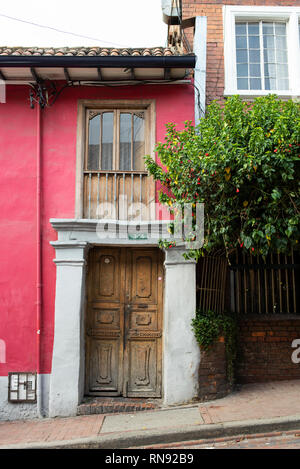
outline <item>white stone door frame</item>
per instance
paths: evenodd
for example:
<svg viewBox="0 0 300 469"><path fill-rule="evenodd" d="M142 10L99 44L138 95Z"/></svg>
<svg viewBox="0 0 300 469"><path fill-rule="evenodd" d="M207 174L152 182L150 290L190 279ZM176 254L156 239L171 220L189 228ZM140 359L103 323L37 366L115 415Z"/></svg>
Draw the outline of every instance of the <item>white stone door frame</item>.
<svg viewBox="0 0 300 469"><path fill-rule="evenodd" d="M58 240L51 243L57 253L54 260L57 269L56 282L54 340L49 396L49 417L77 415L77 407L81 402L84 394L85 368L85 342L84 335L86 262L89 247L97 245L124 246L157 246L159 237L152 237L147 240L131 240L125 237L121 239L112 236L105 239L99 239L96 228L99 224L99 220L65 219L54 219L49 220L58 234ZM195 261L184 259L184 248L173 247L165 252L165 271L163 325L163 400L166 405L187 403L197 396L198 378L197 371L200 357L198 346L191 328L191 321L194 316L196 307L196 276ZM151 222L152 228L159 230L159 224ZM114 227L110 228L114 233Z"/></svg>

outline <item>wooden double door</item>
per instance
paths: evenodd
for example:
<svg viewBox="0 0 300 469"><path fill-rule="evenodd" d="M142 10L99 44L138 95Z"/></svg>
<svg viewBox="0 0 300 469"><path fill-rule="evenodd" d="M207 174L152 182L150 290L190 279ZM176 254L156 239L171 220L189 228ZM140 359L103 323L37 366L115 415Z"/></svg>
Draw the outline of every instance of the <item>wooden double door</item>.
<svg viewBox="0 0 300 469"><path fill-rule="evenodd" d="M95 247L90 252L87 280L86 350L86 394L100 396L161 397L161 360L163 289L163 273L162 252L156 248L103 248Z"/></svg>

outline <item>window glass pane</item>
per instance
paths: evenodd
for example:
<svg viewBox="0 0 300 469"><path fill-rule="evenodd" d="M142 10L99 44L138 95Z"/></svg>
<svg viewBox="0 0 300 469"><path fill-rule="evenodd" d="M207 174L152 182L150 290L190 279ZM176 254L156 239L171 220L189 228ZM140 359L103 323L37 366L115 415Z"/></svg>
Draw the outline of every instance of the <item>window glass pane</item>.
<svg viewBox="0 0 300 469"><path fill-rule="evenodd" d="M259 23L248 23L248 34L251 35L259 35Z"/></svg>
<svg viewBox="0 0 300 469"><path fill-rule="evenodd" d="M87 170L99 170L99 150L100 128L100 115L96 115L96 116L89 120L89 134L88 149L88 153Z"/></svg>
<svg viewBox="0 0 300 469"><path fill-rule="evenodd" d="M288 72L287 65L283 64L280 64L276 66L276 75L278 79L287 78L288 76Z"/></svg>
<svg viewBox="0 0 300 469"><path fill-rule="evenodd" d="M119 170L130 171L131 169L131 156L132 134L132 113L120 113L120 137L119 150L120 148L119 157Z"/></svg>
<svg viewBox="0 0 300 469"><path fill-rule="evenodd" d="M248 75L248 64L238 64L237 67L237 76L240 77L247 77Z"/></svg>
<svg viewBox="0 0 300 469"><path fill-rule="evenodd" d="M274 64L265 64L264 67L264 72L266 77L276 77L276 65Z"/></svg>
<svg viewBox="0 0 300 469"><path fill-rule="evenodd" d="M268 49L269 48L275 48L275 45L274 36L264 35L263 40L263 42L264 48Z"/></svg>
<svg viewBox="0 0 300 469"><path fill-rule="evenodd" d="M259 36L249 36L248 40L249 44L249 48L252 49L259 49L260 47L260 43Z"/></svg>
<svg viewBox="0 0 300 469"><path fill-rule="evenodd" d="M144 126L144 116L142 112L138 114L134 114L133 119L133 143L134 147L133 156L133 169L143 171L144 169L144 161L143 157L145 156L145 149Z"/></svg>
<svg viewBox="0 0 300 469"><path fill-rule="evenodd" d="M286 23L273 23L263 23L264 60L265 88L267 90L288 89L288 72L286 44ZM282 88L283 85L286 88Z"/></svg>
<svg viewBox="0 0 300 469"><path fill-rule="evenodd" d="M248 54L246 49L238 49L236 54L237 58L237 63L247 63L248 59Z"/></svg>
<svg viewBox="0 0 300 469"><path fill-rule="evenodd" d="M248 80L247 78L238 78L237 81L237 88L240 90L245 90L249 89Z"/></svg>
<svg viewBox="0 0 300 469"><path fill-rule="evenodd" d="M261 79L259 78L250 78L250 89L253 90L260 90L261 88Z"/></svg>
<svg viewBox="0 0 300 469"><path fill-rule="evenodd" d="M246 23L236 23L235 30L236 28L236 35L245 35L246 33Z"/></svg>
<svg viewBox="0 0 300 469"><path fill-rule="evenodd" d="M285 35L286 33L286 24L284 23L275 23L275 34L278 35Z"/></svg>
<svg viewBox="0 0 300 469"><path fill-rule="evenodd" d="M260 64L250 64L250 76L253 77L259 77L259 79L261 75L260 68Z"/></svg>
<svg viewBox="0 0 300 469"><path fill-rule="evenodd" d="M111 111L106 113L103 113L102 118L102 134L101 157L101 170L113 170L113 137L114 119L114 115Z"/></svg>
<svg viewBox="0 0 300 469"><path fill-rule="evenodd" d="M273 22L258 21L254 22L241 22L236 24L236 53L237 83L238 89L264 89L269 90L288 89L288 74L287 53L286 24L283 22ZM263 44L263 51L260 49ZM261 64L262 57L264 64ZM262 77L264 71L264 81Z"/></svg>
<svg viewBox="0 0 300 469"><path fill-rule="evenodd" d="M275 49L264 49L264 61L270 63L274 63L275 61Z"/></svg>
<svg viewBox="0 0 300 469"><path fill-rule="evenodd" d="M287 79L278 79L278 89L281 90L288 90L289 88L289 80Z"/></svg>
<svg viewBox="0 0 300 469"><path fill-rule="evenodd" d="M273 35L274 33L274 28L273 23L265 23L264 21L263 26L263 33L264 35L268 34Z"/></svg>
<svg viewBox="0 0 300 469"><path fill-rule="evenodd" d="M260 51L258 50L250 50L249 53L249 57L250 63L260 63Z"/></svg>
<svg viewBox="0 0 300 469"><path fill-rule="evenodd" d="M236 36L236 48L239 49L243 49L247 48L247 38L244 36Z"/></svg>
<svg viewBox="0 0 300 469"><path fill-rule="evenodd" d="M272 90L276 89L276 79L272 78L266 78L265 81L265 89L268 90Z"/></svg>
<svg viewBox="0 0 300 469"><path fill-rule="evenodd" d="M286 49L287 45L286 44L286 37L284 36L276 36L276 48L279 49Z"/></svg>
<svg viewBox="0 0 300 469"><path fill-rule="evenodd" d="M276 53L277 58L277 62L280 63L287 63L287 51L285 50L278 50Z"/></svg>

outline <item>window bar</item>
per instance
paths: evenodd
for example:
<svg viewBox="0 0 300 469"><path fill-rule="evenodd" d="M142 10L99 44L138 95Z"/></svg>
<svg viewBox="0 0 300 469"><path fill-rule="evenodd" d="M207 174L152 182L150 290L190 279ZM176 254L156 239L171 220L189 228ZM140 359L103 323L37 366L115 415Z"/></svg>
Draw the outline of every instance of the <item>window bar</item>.
<svg viewBox="0 0 300 469"><path fill-rule="evenodd" d="M285 271L286 287L286 291L287 307L287 311L289 314L290 310L289 295L289 289L288 274L288 270L286 266ZM287 256L285 254L285 264L288 264Z"/></svg>
<svg viewBox="0 0 300 469"><path fill-rule="evenodd" d="M133 157L134 139L134 115L135 114L131 113L131 170L134 170Z"/></svg>
<svg viewBox="0 0 300 469"><path fill-rule="evenodd" d="M142 174L140 174L140 221L142 218Z"/></svg>
<svg viewBox="0 0 300 469"><path fill-rule="evenodd" d="M123 197L123 206L122 210L123 214L123 219L126 220L127 220L127 214L126 209L127 201L127 197L125 197L125 174L124 172L122 176L123 180L123 193L122 191Z"/></svg>
<svg viewBox="0 0 300 469"><path fill-rule="evenodd" d="M100 191L100 173L98 173L97 176L97 201L96 214L98 213L98 209L100 200L99 201Z"/></svg>
<svg viewBox="0 0 300 469"><path fill-rule="evenodd" d="M133 186L134 182L133 177L134 177L132 172L131 177L131 203L133 203Z"/></svg>
<svg viewBox="0 0 300 469"><path fill-rule="evenodd" d="M88 209L89 218L91 218L91 191L91 185L92 175L93 174L89 173L89 193L88 197L89 203L89 211Z"/></svg>
<svg viewBox="0 0 300 469"><path fill-rule="evenodd" d="M99 156L98 169L102 170L102 130L103 122L102 124L103 119L103 115L101 112L100 116L100 120L99 125L100 125L99 136Z"/></svg>
<svg viewBox="0 0 300 469"><path fill-rule="evenodd" d="M116 217L117 211L117 175L115 172L114 177L114 201L115 215Z"/></svg>
<svg viewBox="0 0 300 469"><path fill-rule="evenodd" d="M107 203L108 197L108 174L107 172L105 176L106 180L105 193L105 200Z"/></svg>

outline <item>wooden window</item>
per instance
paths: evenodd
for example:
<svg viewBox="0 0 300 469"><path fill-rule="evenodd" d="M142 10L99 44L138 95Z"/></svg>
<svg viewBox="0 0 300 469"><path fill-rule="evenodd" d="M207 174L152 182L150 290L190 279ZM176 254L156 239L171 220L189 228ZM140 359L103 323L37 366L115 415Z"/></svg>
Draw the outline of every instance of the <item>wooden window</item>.
<svg viewBox="0 0 300 469"><path fill-rule="evenodd" d="M144 163L145 147L145 124L146 114L144 110L88 110L88 142L86 164L86 170L139 171L145 171Z"/></svg>
<svg viewBox="0 0 300 469"><path fill-rule="evenodd" d="M154 181L148 175L144 162L144 155L154 154L155 140L155 105L152 100L130 101L91 101L81 100L79 104L77 136L76 203L76 218L101 218L150 220L154 218L153 211L145 207L155 200ZM106 203L107 209L102 208Z"/></svg>

